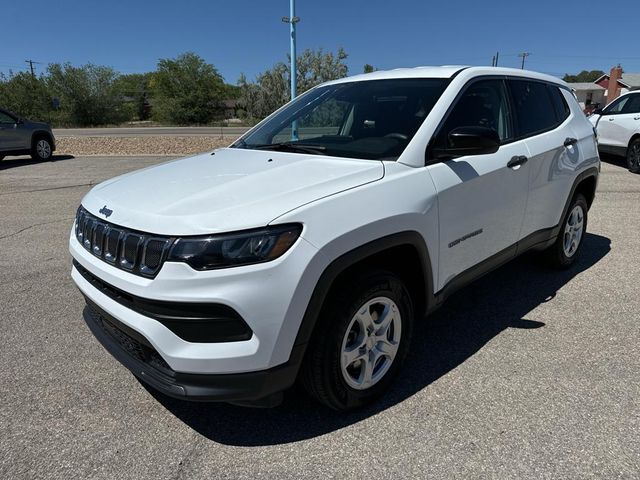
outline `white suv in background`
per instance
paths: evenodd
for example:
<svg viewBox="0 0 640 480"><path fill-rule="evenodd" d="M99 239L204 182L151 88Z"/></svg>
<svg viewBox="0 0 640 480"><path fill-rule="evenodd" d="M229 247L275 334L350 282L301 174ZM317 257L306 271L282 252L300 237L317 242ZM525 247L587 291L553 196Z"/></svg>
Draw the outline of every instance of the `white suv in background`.
<svg viewBox="0 0 640 480"><path fill-rule="evenodd" d="M87 300L84 317L91 331L109 352L146 383L168 395L185 399L272 406L298 378L313 396L333 409L344 410L364 405L382 394L396 375L408 350L414 322L437 308L454 291L528 250L544 250L551 264L565 269L576 260L586 231L588 210L594 200L600 164L593 130L566 84L553 76L503 68L423 67L374 73L337 80L315 87L275 112L228 148L166 163L118 177L94 187L82 200L71 235L72 277Z"/></svg>
<svg viewBox="0 0 640 480"><path fill-rule="evenodd" d="M620 96L603 109L596 109L589 119L596 129L599 149L604 152L626 157L629 170L634 173L640 173L640 91L632 91Z"/></svg>

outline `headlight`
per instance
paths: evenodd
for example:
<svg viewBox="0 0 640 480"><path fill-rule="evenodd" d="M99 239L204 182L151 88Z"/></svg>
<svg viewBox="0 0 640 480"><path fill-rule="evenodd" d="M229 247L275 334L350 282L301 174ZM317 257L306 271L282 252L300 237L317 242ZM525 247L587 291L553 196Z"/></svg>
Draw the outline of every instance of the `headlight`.
<svg viewBox="0 0 640 480"><path fill-rule="evenodd" d="M206 270L224 267L259 263L276 259L286 252L296 241L302 230L302 226L298 224L288 224L235 233L215 235L204 237L179 238L171 248L167 261L178 261L186 263L196 270Z"/></svg>

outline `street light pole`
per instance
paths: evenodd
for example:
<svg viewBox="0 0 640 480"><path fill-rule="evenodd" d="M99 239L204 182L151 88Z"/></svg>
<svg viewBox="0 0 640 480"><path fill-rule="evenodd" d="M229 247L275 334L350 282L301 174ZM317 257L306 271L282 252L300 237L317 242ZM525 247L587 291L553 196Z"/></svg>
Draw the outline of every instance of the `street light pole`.
<svg viewBox="0 0 640 480"><path fill-rule="evenodd" d="M291 100L295 99L297 94L297 81L296 58L296 24L300 21L299 17L295 16L295 0L290 0L290 17L282 17L282 22L290 24L290 78ZM293 121L291 135L292 140L298 140L297 123Z"/></svg>

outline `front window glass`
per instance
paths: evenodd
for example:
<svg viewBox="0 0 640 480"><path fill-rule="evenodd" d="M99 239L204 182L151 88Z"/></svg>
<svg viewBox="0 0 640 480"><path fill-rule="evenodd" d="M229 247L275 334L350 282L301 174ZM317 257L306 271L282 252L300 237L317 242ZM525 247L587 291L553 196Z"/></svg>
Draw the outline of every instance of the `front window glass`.
<svg viewBox="0 0 640 480"><path fill-rule="evenodd" d="M629 100L625 104L620 113L627 114L631 114L640 113L640 93L635 95L629 95Z"/></svg>
<svg viewBox="0 0 640 480"><path fill-rule="evenodd" d="M629 96L625 96L617 100L608 107L604 112L604 114L618 114L622 111L626 104L629 99Z"/></svg>
<svg viewBox="0 0 640 480"><path fill-rule="evenodd" d="M505 86L503 80L489 79L474 82L463 93L451 111L442 129L438 141L443 146L447 145L448 136L451 131L460 127L482 127L496 130L503 144L513 137L512 124Z"/></svg>
<svg viewBox="0 0 640 480"><path fill-rule="evenodd" d="M321 154L341 157L394 160L398 157L412 138L448 84L448 79L431 79L393 79L343 83L315 88L304 94L270 117L261 125L234 143L233 148L277 150L299 153Z"/></svg>
<svg viewBox="0 0 640 480"><path fill-rule="evenodd" d="M15 123L15 119L7 114L3 112L0 112L0 123L11 124Z"/></svg>

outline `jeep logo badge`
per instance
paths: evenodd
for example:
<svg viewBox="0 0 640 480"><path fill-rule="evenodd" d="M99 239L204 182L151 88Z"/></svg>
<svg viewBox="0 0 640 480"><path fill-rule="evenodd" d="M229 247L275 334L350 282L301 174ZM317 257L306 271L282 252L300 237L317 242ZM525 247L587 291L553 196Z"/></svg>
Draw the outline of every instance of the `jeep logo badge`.
<svg viewBox="0 0 640 480"><path fill-rule="evenodd" d="M99 210L99 213L102 214L107 218L113 213L113 210L107 208L106 204L104 207Z"/></svg>

